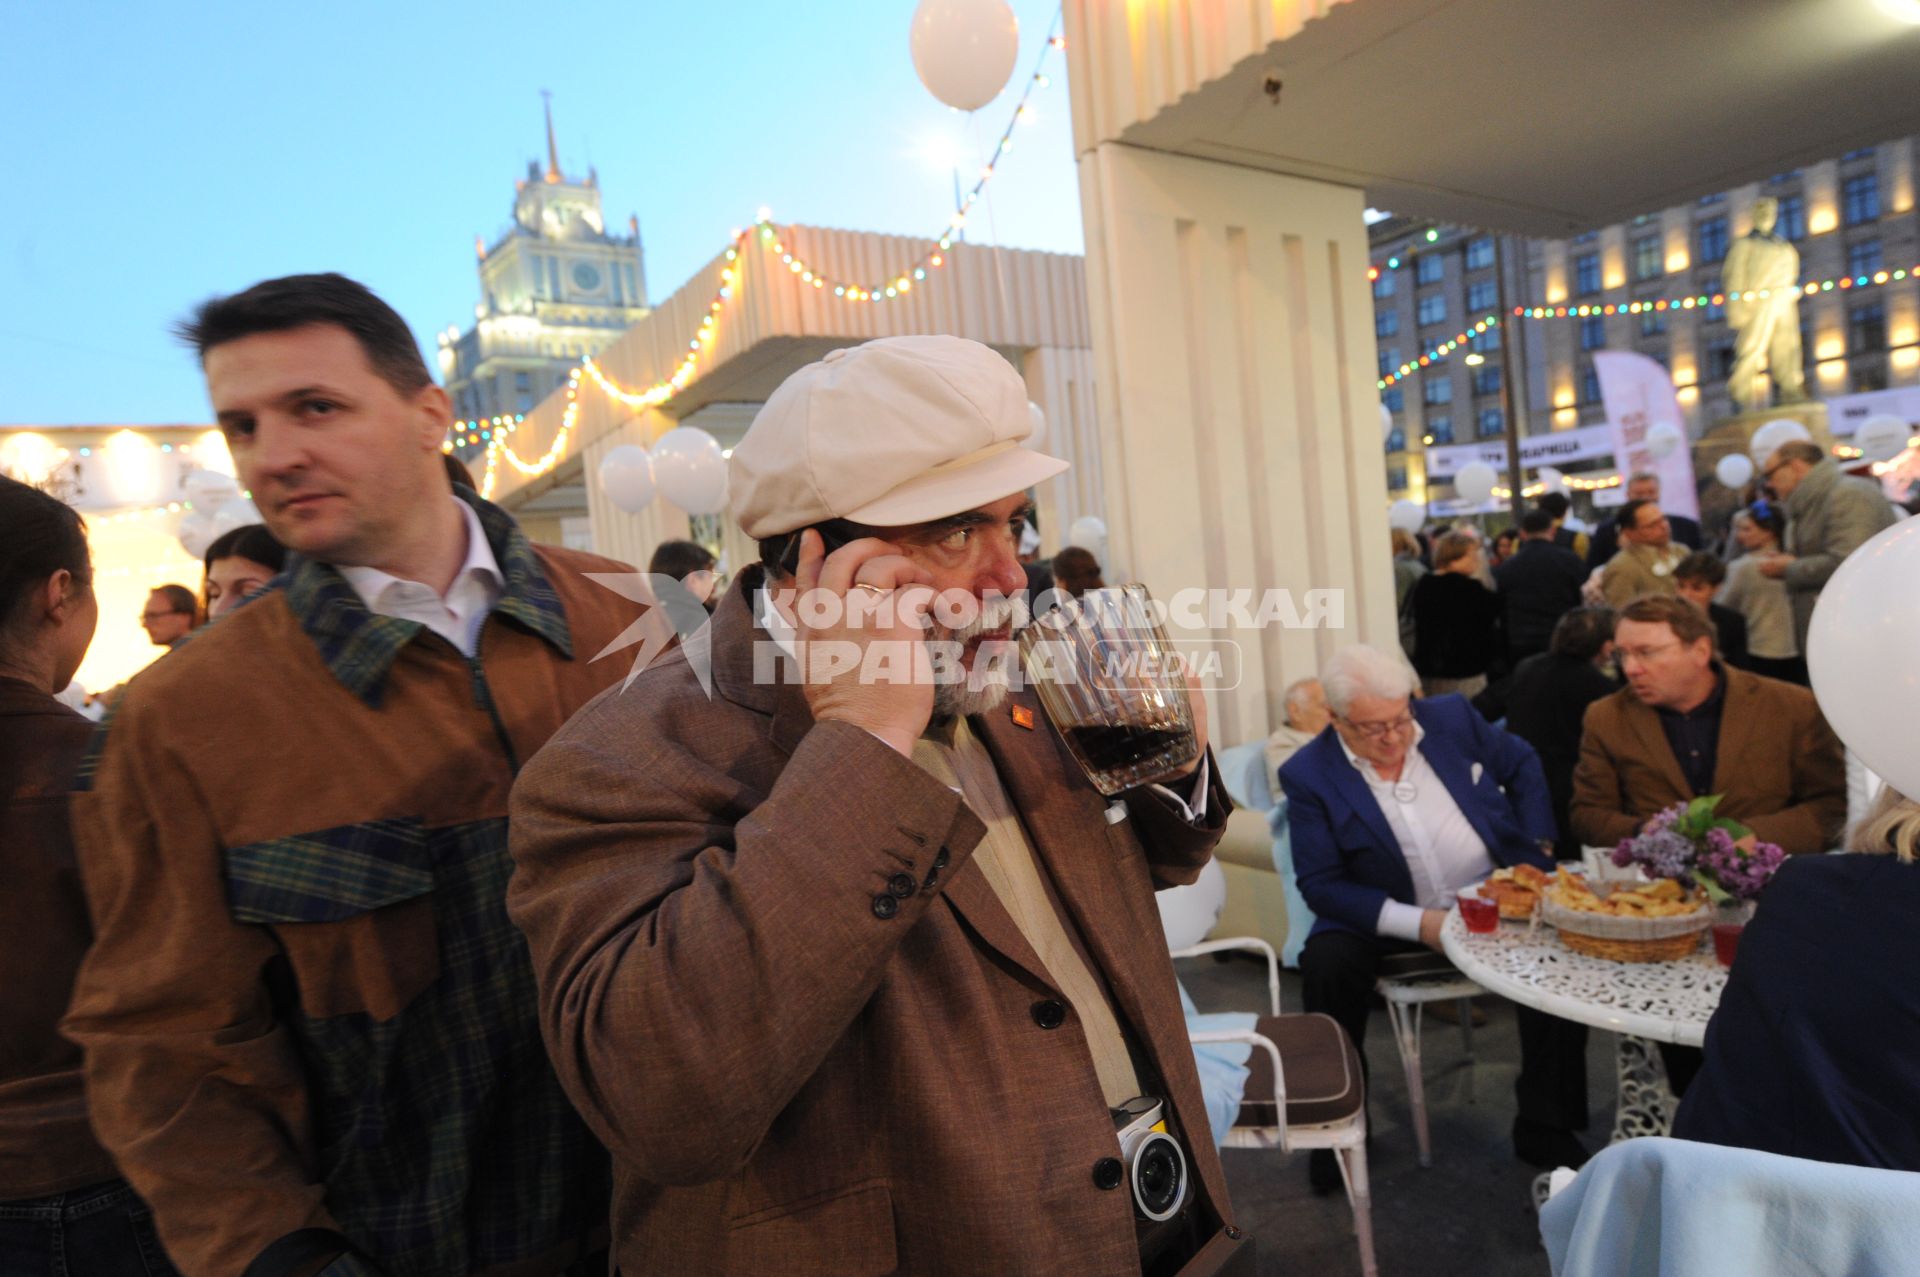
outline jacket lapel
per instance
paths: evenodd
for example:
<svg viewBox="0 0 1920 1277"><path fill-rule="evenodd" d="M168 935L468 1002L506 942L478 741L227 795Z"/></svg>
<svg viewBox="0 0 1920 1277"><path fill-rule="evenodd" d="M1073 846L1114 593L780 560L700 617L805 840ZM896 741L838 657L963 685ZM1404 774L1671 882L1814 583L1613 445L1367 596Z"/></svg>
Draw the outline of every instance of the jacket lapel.
<svg viewBox="0 0 1920 1277"><path fill-rule="evenodd" d="M1667 783L1674 797L1662 801L1659 805L1662 809L1675 801L1683 801L1694 796L1661 726L1657 712L1629 694L1622 710L1634 733L1642 758L1656 761L1662 777Z"/></svg>
<svg viewBox="0 0 1920 1277"><path fill-rule="evenodd" d="M1712 793L1727 794L1734 786L1732 774L1746 750L1750 735L1759 727L1754 707L1756 687L1741 672L1728 668L1725 672L1726 685L1724 690L1716 749Z"/></svg>
<svg viewBox="0 0 1920 1277"><path fill-rule="evenodd" d="M1439 748L1430 753L1422 750L1422 754L1473 829L1496 864L1504 864L1503 843L1487 818L1487 805L1481 801L1469 768L1469 760L1462 751L1446 748ZM1427 739L1437 739L1429 728Z"/></svg>
<svg viewBox="0 0 1920 1277"><path fill-rule="evenodd" d="M1356 768L1347 758L1337 737L1328 737L1332 749L1327 769L1331 776L1335 790L1364 823L1378 848L1393 853L1393 859L1399 859L1400 844L1372 792ZM1411 888L1410 876L1407 885Z"/></svg>

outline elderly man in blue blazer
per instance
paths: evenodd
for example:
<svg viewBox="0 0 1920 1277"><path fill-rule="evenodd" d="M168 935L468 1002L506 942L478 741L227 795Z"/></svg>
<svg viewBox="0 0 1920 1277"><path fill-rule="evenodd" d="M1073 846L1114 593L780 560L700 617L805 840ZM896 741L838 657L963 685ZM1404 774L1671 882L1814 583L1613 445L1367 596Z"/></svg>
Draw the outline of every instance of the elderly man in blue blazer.
<svg viewBox="0 0 1920 1277"><path fill-rule="evenodd" d="M1366 1065L1365 1032L1376 977L1385 970L1447 965L1438 953L1440 928L1457 895L1501 867L1529 863L1551 870L1555 825L1541 763L1527 742L1489 725L1457 694L1415 702L1419 679L1398 655L1354 645L1330 657L1320 676L1333 716L1332 724L1281 768L1300 892L1318 918L1301 955L1306 1008L1329 1014L1347 1030ZM1579 1165L1588 1155L1572 1131L1586 1127L1585 1027L1517 1007L1522 1056L1513 1133L1516 1155L1537 1166ZM1312 1165L1315 1188L1338 1184L1336 1167Z"/></svg>

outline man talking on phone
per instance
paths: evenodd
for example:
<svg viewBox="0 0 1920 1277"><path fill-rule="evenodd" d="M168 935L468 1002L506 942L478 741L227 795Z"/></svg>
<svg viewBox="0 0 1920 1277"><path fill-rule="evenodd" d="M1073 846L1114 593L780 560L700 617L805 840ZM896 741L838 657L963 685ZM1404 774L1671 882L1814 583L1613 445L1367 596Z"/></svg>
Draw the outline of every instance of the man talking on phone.
<svg viewBox="0 0 1920 1277"><path fill-rule="evenodd" d="M837 350L792 375L770 398L731 457L732 512L762 552L718 606L710 628L710 670L680 647L580 713L525 770L513 795L511 912L531 942L546 1038L565 1088L615 1158L614 1253L621 1271L810 1274L1199 1272L1252 1257L1233 1228L1152 893L1198 876L1230 809L1211 773L1198 695L1196 756L1110 805L1081 772L1030 690L1011 690L1024 575L1017 554L1031 487L1066 467L1022 445L1030 430L1024 383L1001 355L962 338L920 335Z"/></svg>

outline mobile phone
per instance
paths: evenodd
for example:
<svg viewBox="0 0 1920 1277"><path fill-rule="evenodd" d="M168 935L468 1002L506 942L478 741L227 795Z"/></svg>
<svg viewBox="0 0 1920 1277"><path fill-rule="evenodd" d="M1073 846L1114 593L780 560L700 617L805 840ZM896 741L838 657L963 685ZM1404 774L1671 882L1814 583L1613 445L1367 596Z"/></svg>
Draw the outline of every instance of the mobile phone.
<svg viewBox="0 0 1920 1277"><path fill-rule="evenodd" d="M822 536L825 554L830 554L857 538L849 525L838 519L810 526ZM796 574L802 540L806 527L793 532L780 560L780 569L787 575Z"/></svg>

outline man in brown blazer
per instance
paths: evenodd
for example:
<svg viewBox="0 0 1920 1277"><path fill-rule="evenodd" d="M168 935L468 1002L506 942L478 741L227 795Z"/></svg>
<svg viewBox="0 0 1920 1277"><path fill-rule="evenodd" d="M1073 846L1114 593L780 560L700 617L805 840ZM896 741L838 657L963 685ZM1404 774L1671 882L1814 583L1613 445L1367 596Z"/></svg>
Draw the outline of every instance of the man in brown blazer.
<svg viewBox="0 0 1920 1277"><path fill-rule="evenodd" d="M1834 847L1845 812L1844 760L1841 748L1809 690L1722 665L1716 658L1710 620L1683 599L1642 597L1622 610L1615 631L1616 648L1628 685L1587 709L1569 816L1573 832L1584 844L1610 846L1637 833L1649 818L1671 805L1709 794L1726 795L1716 812L1746 824L1762 839L1793 853L1821 852Z"/></svg>
<svg viewBox="0 0 1920 1277"><path fill-rule="evenodd" d="M1620 549L1606 565L1600 577L1600 589L1606 603L1616 609L1643 595L1673 596L1676 592L1673 573L1679 562L1688 554L1687 548L1673 543L1671 523L1655 500L1633 500L1622 506L1618 521Z"/></svg>
<svg viewBox="0 0 1920 1277"><path fill-rule="evenodd" d="M792 376L771 398L731 458L733 511L762 554L719 605L710 629L588 706L530 763L513 794L511 911L531 942L549 1048L575 1104L615 1156L614 1256L622 1273L1158 1273L1246 1254L1228 1207L1152 893L1198 876L1230 810L1204 750L1158 784L1105 801L1077 768L1031 691L1008 689L1021 587L1017 547L1031 487L1065 467L1021 446L1030 429L1022 381L997 353L959 338L914 336L835 351ZM1162 1226L1138 1218L1112 1110L1138 1094L1157 1097L1191 1172L1188 1205ZM934 686L928 673L939 654L959 655L966 682ZM951 602L976 602L977 616L947 615ZM931 638L918 627L936 590Z"/></svg>

